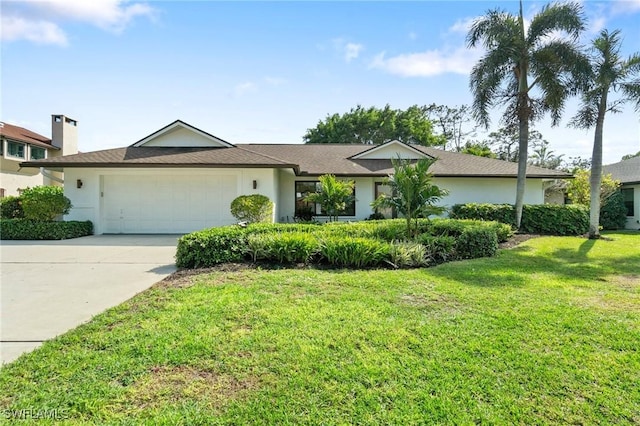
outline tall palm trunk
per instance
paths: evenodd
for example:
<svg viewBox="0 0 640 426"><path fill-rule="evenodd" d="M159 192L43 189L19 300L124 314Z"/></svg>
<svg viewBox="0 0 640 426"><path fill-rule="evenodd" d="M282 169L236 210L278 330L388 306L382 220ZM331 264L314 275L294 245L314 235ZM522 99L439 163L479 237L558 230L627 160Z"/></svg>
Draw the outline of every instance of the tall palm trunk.
<svg viewBox="0 0 640 426"><path fill-rule="evenodd" d="M518 99L517 110L519 125L518 173L517 178L515 211L516 209L516 227L520 230L524 201L526 178L527 157L528 151L529 125L530 110L529 112L528 81L527 77L528 71L528 62L524 54L514 69L518 82ZM519 23L522 40L525 40L525 35L522 0L520 2Z"/></svg>
<svg viewBox="0 0 640 426"><path fill-rule="evenodd" d="M600 198L602 174L602 157L603 135L604 120L607 107L607 103L608 87L602 94L598 108L598 113L595 130L594 140L590 181L590 212L589 239L596 239L600 237L599 230L600 208Z"/></svg>

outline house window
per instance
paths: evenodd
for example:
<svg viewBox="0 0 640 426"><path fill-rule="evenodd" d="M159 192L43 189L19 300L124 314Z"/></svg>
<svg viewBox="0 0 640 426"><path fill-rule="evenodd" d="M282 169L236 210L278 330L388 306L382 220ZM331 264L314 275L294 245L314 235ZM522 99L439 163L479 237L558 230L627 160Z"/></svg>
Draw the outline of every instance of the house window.
<svg viewBox="0 0 640 426"><path fill-rule="evenodd" d="M307 202L305 199L309 194L319 191L321 188L320 182L316 181L295 181L295 213L296 217L308 217L309 215L318 216L326 216L326 212L324 212L320 204ZM345 210L339 213L339 216L355 216L355 186L353 192L354 198L352 202L346 205Z"/></svg>
<svg viewBox="0 0 640 426"><path fill-rule="evenodd" d="M33 160L43 159L46 158L46 150L43 148L31 146L30 149L30 159Z"/></svg>
<svg viewBox="0 0 640 426"><path fill-rule="evenodd" d="M25 158L25 144L23 144L12 142L8 142L8 145L7 154L12 157L21 158Z"/></svg>
<svg viewBox="0 0 640 426"><path fill-rule="evenodd" d="M377 199L379 196L384 194L390 196L392 195L392 190L390 186L385 184L381 182L375 182L375 188L374 199ZM378 209L378 212L382 214L386 218L397 218L397 213L395 208L387 208L383 209Z"/></svg>
<svg viewBox="0 0 640 426"><path fill-rule="evenodd" d="M626 215L629 216L635 216L634 199L634 189L632 188L626 188L621 190L624 199L624 203L627 210Z"/></svg>

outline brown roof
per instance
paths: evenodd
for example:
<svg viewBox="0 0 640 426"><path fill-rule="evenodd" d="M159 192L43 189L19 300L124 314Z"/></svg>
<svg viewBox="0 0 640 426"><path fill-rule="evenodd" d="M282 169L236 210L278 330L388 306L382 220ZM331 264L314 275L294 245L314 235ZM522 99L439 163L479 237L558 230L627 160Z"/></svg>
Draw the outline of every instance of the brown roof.
<svg viewBox="0 0 640 426"><path fill-rule="evenodd" d="M391 160L369 159L353 160L349 158L372 147L365 145L323 144L239 144L229 148L178 148L156 147L127 147L24 162L21 166L54 167L248 167L293 168L297 175L317 176L330 173L339 176L387 176L393 172ZM517 163L509 162L414 145L413 147L430 156L438 158L431 170L436 177L517 177ZM548 178L557 178L570 177L568 173L532 166L528 166L527 173L529 177Z"/></svg>
<svg viewBox="0 0 640 426"><path fill-rule="evenodd" d="M24 162L20 166L57 167L257 167L280 168L296 168L296 164L291 164L256 153L247 150L240 147L224 148L190 147L183 148L175 147L125 147L70 155L39 160Z"/></svg>
<svg viewBox="0 0 640 426"><path fill-rule="evenodd" d="M351 160L350 157L370 149L370 145L328 144L293 144L287 145L265 144L240 145L252 151L276 157L288 162L299 164L300 174L319 175L330 173L339 176L387 176L394 171L390 160L370 159ZM517 177L517 163L453 152L422 146L412 145L412 147L432 157L438 158L430 170L435 176L444 177L458 177L462 176L481 177ZM570 177L571 175L564 172L532 166L528 166L527 173L529 177L553 178Z"/></svg>
<svg viewBox="0 0 640 426"><path fill-rule="evenodd" d="M47 148L59 149L51 144L51 139L29 130L21 127L9 124L4 122L0 122L0 136L11 140L28 143L30 144Z"/></svg>
<svg viewBox="0 0 640 426"><path fill-rule="evenodd" d="M603 172L612 175L613 179L618 180L624 184L631 184L640 183L640 156L638 156L612 164L603 166Z"/></svg>

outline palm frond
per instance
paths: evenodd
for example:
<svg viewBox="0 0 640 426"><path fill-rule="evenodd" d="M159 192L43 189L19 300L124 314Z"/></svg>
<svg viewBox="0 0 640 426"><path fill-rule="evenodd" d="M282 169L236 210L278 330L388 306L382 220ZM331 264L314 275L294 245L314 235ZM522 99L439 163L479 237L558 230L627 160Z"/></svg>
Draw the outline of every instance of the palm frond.
<svg viewBox="0 0 640 426"><path fill-rule="evenodd" d="M562 31L568 35L572 40L576 40L585 27L585 20L582 6L576 2L563 3L565 4L555 3L546 5L533 19L529 27L526 38L528 46L535 46L542 42L545 38L558 31Z"/></svg>

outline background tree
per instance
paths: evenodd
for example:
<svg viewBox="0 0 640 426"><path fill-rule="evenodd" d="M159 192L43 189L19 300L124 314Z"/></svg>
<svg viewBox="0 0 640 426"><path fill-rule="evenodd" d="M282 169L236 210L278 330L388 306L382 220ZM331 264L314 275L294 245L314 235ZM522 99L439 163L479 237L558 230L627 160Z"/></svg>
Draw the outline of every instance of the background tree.
<svg viewBox="0 0 640 426"><path fill-rule="evenodd" d="M462 105L458 107L451 107L444 105L437 105L434 103L426 107L427 115L431 120L438 135L443 137L443 143L442 148L446 150L451 150L459 152L463 150L466 138L475 137L478 126L474 122L470 107L467 105Z"/></svg>
<svg viewBox="0 0 640 426"><path fill-rule="evenodd" d="M599 238L600 197L597 196L601 186L602 172L602 156L603 134L605 116L608 112L615 113L620 112L620 108L625 102L630 101L634 102L636 111L640 111L640 55L636 53L625 60L620 55L621 42L619 30L611 32L605 29L600 34L593 42L591 63L592 71L588 89L583 92L580 110L570 124L580 128L590 128L595 126L590 185L591 193L589 238ZM619 92L621 97L614 101L609 101L609 92L612 90Z"/></svg>
<svg viewBox="0 0 640 426"><path fill-rule="evenodd" d="M432 123L428 117L427 107L412 106L404 110L395 110L386 105L382 110L375 107L365 108L359 105L346 113L329 115L324 121L319 121L315 128L308 129L302 139L306 143L379 144L392 140L398 140L405 143L411 143L428 146L443 145L444 137L434 135Z"/></svg>
<svg viewBox="0 0 640 426"><path fill-rule="evenodd" d="M391 195L385 194L380 195L371 205L374 209L395 208L397 212L403 215L406 219L408 236L414 237L417 233L417 218L427 218L431 215L441 214L446 208L433 205L449 192L440 188L432 183L433 175L427 171L436 160L432 158L421 159L414 163L407 159L396 158L391 161L395 172L383 181L392 188Z"/></svg>
<svg viewBox="0 0 640 426"><path fill-rule="evenodd" d="M488 111L497 104L506 107L502 119L506 125L517 126L519 138L519 154L516 196L516 225L520 227L526 180L527 154L529 143L529 125L549 112L554 126L558 124L566 99L571 92L568 81L581 82L586 72L587 62L577 43L578 36L584 28L581 5L574 3L546 5L531 21L527 29L525 27L521 0L518 17L499 9L491 10L484 16L475 20L467 36L468 47L483 46L487 51L473 68L470 77L470 85L473 97L472 109L474 116L483 127L488 128L490 120Z"/></svg>
<svg viewBox="0 0 640 426"><path fill-rule="evenodd" d="M529 163L533 165L550 169L558 169L563 163L563 155L555 155L554 151L549 149L549 142L543 139L542 139L533 146L533 151Z"/></svg>
<svg viewBox="0 0 640 426"><path fill-rule="evenodd" d="M630 154L624 155L621 159L622 161L637 157L639 157L640 155L640 151L638 151L638 152L634 154Z"/></svg>
<svg viewBox="0 0 640 426"><path fill-rule="evenodd" d="M339 214L345 210L347 204L352 202L354 198L353 192L355 183L352 181L339 180L333 175L324 175L319 177L320 185L320 190L314 193L309 194L304 201L321 204L322 209L329 217L329 221L337 221Z"/></svg>
<svg viewBox="0 0 640 426"><path fill-rule="evenodd" d="M624 198L620 190L621 183L613 179L611 174L606 174L602 176L598 193L599 203L599 220L598 224L605 229L623 229L626 223L626 215L627 211L624 202ZM586 169L574 170L574 179L569 180L566 185L566 193L573 204L580 204L590 208L591 204L591 171Z"/></svg>
<svg viewBox="0 0 640 426"><path fill-rule="evenodd" d="M467 154L483 157L492 158L497 158L496 154L495 154L487 144L483 142L467 142L464 146L460 152Z"/></svg>

